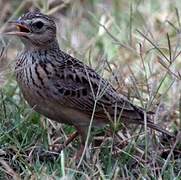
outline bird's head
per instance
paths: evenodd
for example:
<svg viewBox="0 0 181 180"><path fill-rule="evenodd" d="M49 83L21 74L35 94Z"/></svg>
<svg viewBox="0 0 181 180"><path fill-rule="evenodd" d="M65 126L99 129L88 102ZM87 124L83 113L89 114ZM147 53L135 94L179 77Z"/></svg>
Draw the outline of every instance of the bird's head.
<svg viewBox="0 0 181 180"><path fill-rule="evenodd" d="M38 10L34 11L31 11L25 14L18 19L17 20L9 21L16 26L17 30L18 31L9 32L5 34L11 35L15 35L19 37L25 45L26 46L31 46L38 47L47 46L56 40L56 25L53 18L44 14L43 14Z"/></svg>

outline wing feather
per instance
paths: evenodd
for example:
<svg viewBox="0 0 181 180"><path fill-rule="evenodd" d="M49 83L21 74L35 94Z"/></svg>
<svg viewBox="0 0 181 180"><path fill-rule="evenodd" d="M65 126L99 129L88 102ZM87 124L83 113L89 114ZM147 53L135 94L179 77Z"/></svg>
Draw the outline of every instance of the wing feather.
<svg viewBox="0 0 181 180"><path fill-rule="evenodd" d="M56 70L57 74L51 82L53 82L54 90L59 91L54 94L59 93L58 95L53 97L58 101L63 102L65 106L76 109L80 111L84 111L91 116L93 108L95 103L95 99L97 98L96 105L95 117L100 118L107 118L107 112L112 118L117 110L119 116L120 112L123 117L128 118L141 119L140 115L135 109L131 103L123 96L119 95L109 82L99 76L95 71L78 60L69 56L64 62L56 66ZM59 96L61 92L62 96Z"/></svg>

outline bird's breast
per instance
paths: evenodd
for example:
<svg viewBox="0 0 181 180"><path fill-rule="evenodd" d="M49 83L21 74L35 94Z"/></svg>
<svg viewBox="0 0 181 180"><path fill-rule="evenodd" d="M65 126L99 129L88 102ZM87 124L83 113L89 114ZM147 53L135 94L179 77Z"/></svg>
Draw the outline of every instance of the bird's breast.
<svg viewBox="0 0 181 180"><path fill-rule="evenodd" d="M15 69L16 79L25 99L32 108L38 112L54 120L60 121L63 122L65 121L65 115L61 110L61 105L63 101L61 101L58 103L51 98L53 91L54 93L53 86L51 86L51 76L53 76L53 69L50 64L37 63L40 61L36 60L36 62L30 61L29 57L27 56L28 57L21 56L21 58L17 60L16 66ZM70 124L72 123L69 123L66 119L66 123Z"/></svg>

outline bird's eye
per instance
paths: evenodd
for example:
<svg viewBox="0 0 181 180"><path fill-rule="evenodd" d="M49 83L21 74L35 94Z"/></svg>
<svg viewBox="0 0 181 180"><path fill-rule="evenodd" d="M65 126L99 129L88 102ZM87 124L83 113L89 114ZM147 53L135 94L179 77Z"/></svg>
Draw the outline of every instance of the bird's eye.
<svg viewBox="0 0 181 180"><path fill-rule="evenodd" d="M40 21L36 21L38 22L33 23L33 27L34 26L39 29L41 29L44 25L44 23Z"/></svg>

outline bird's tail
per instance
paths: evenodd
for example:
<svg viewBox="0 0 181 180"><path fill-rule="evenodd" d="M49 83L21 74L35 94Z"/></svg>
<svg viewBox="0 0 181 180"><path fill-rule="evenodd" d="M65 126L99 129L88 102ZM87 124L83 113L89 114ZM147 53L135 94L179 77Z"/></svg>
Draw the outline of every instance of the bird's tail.
<svg viewBox="0 0 181 180"><path fill-rule="evenodd" d="M164 129L157 124L155 124L152 122L148 120L147 125L149 128L153 129L162 133L165 134L170 137L174 137L174 135L168 131ZM144 121L143 121L139 122L139 124L145 125L143 124L145 124ZM135 122L137 125L138 123Z"/></svg>
<svg viewBox="0 0 181 180"><path fill-rule="evenodd" d="M151 121L151 116L155 115L154 114L153 112L147 112L147 118L146 116L147 120L147 126L150 128L165 134L170 137L174 137L174 135L161 127L157 124L154 124L152 120ZM139 113L140 117L140 119L132 119L131 122L135 124L140 124L144 125L145 124L144 119L144 112L140 107L134 106L136 112L137 111Z"/></svg>

